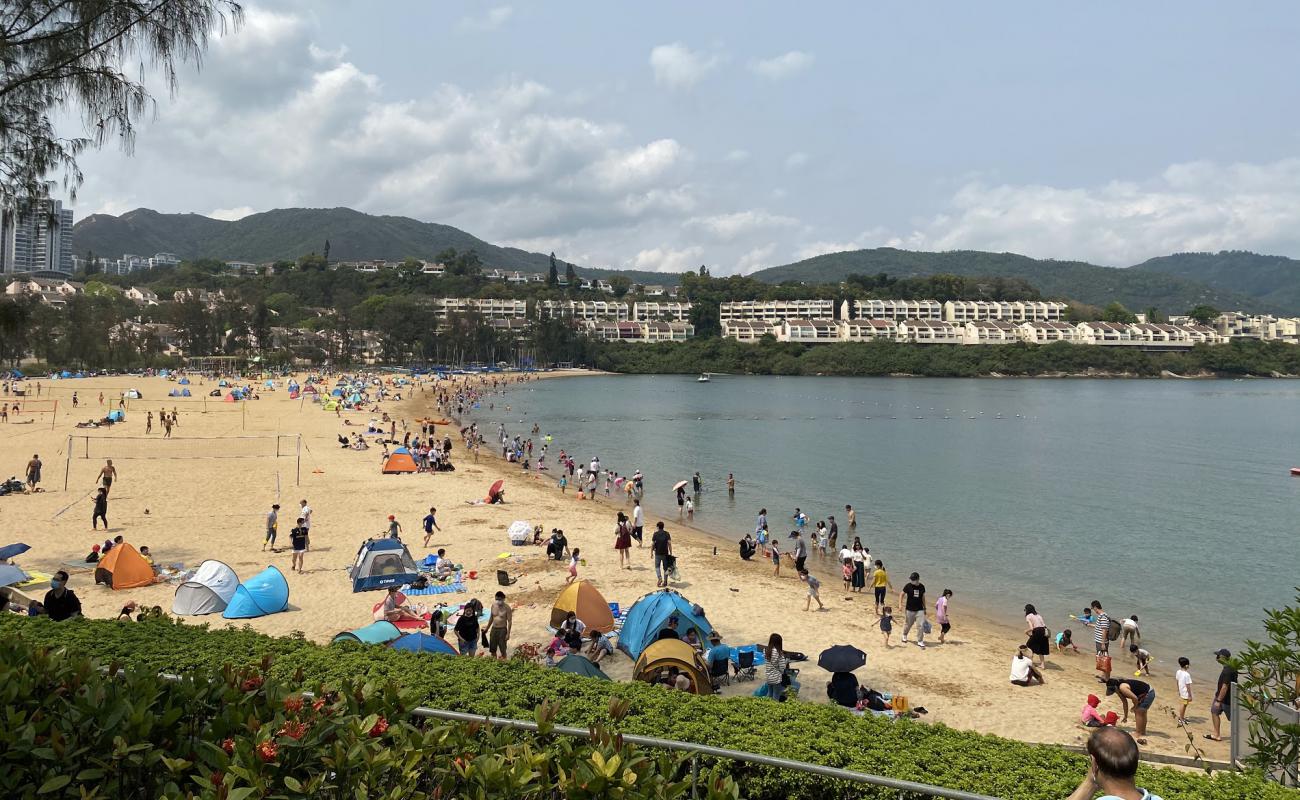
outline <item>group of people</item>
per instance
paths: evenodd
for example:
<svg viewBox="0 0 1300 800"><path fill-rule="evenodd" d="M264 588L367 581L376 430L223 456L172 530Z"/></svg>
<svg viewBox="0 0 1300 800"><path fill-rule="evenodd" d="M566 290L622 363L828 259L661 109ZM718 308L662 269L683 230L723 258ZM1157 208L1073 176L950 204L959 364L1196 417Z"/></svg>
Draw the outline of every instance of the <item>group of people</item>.
<svg viewBox="0 0 1300 800"><path fill-rule="evenodd" d="M295 517L295 525L290 529L291 563L291 570L300 573L305 573L305 554L310 548L310 535L313 522L313 511L305 498L300 500L300 507ZM277 542L280 505L277 503L272 505L265 519L265 535L262 547L264 552L269 546L272 552L278 552L275 546Z"/></svg>

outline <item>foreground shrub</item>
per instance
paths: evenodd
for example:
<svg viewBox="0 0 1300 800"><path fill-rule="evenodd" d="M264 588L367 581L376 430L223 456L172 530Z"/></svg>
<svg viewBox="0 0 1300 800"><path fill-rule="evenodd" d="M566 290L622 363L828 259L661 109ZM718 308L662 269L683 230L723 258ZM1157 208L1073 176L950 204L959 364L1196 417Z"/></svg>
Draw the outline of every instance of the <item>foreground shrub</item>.
<svg viewBox="0 0 1300 800"><path fill-rule="evenodd" d="M359 681L400 686L402 702L486 715L531 719L540 705L555 704L553 723L581 727L610 724L610 699L625 701L629 710L617 723L619 731L765 754L1019 800L1054 799L1069 795L1086 769L1084 758L1058 747L1029 744L927 724L858 717L826 704L777 703L749 698L700 697L641 684L618 684L587 679L525 663L409 653L362 645L319 646L300 638L274 638L248 630L215 630L163 621L129 624L80 619L62 623L12 616L0 619L0 641L18 636L37 646L66 646L69 652L122 663L147 672L208 673L225 665L258 665L270 659L260 674L295 687L350 686ZM1300 795L1253 774L1221 773L1215 776L1143 766L1138 783L1163 797L1184 800L1300 800ZM896 797L895 793L846 786L801 773L722 762L746 798L805 798L823 800L828 796ZM385 711L391 725L398 715Z"/></svg>

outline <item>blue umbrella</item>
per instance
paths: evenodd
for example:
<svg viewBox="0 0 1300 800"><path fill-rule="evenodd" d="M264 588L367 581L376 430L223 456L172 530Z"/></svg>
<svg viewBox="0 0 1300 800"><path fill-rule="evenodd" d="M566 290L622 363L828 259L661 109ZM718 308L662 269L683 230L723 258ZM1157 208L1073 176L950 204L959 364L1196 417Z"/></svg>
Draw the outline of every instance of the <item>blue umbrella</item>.
<svg viewBox="0 0 1300 800"><path fill-rule="evenodd" d="M17 566L0 564L0 587L22 583L30 579L29 575Z"/></svg>
<svg viewBox="0 0 1300 800"><path fill-rule="evenodd" d="M0 547L0 561L7 560L30 550L30 546L24 543L15 543Z"/></svg>

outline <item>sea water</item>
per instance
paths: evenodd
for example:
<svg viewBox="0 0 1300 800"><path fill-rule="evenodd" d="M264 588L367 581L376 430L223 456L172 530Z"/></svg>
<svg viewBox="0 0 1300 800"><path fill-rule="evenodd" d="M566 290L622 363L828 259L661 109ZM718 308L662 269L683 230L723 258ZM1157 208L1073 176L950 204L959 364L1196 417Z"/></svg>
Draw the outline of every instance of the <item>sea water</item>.
<svg viewBox="0 0 1300 800"><path fill-rule="evenodd" d="M584 465L595 455L608 470L645 473L647 523L678 518L672 484L701 472L705 490L696 497L695 523L726 538L718 553L729 558L764 506L773 532L785 537L797 506L815 522L835 514L842 543L856 534L886 565L897 589L917 570L932 597L951 587L955 617L963 604L1009 625L1023 623L1023 604L1034 603L1054 631L1072 627L1081 645L1090 639L1069 617L1097 598L1114 617L1138 613L1145 641L1161 663L1186 655L1195 663L1210 663L1212 650L1263 636L1263 610L1294 602L1300 573L1295 517L1300 485L1287 471L1300 463L1300 384L1287 381L1242 381L850 378L717 376L703 384L693 376L599 376L535 382L516 388L472 413L493 448L499 423L525 439L538 424L534 461L548 433L550 476L562 447ZM857 510L857 531L847 529L845 504ZM725 490L728 471L737 477L734 497ZM836 582L822 594L834 598Z"/></svg>

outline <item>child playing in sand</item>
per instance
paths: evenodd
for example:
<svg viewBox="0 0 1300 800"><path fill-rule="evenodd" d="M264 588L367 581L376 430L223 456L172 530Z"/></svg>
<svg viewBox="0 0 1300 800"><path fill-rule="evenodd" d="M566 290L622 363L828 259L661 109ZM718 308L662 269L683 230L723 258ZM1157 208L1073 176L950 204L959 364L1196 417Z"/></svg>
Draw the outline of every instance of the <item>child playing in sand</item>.
<svg viewBox="0 0 1300 800"><path fill-rule="evenodd" d="M1079 651L1077 646L1072 641L1072 632L1069 628L1057 633L1055 637L1055 648L1058 653L1072 650L1076 655Z"/></svg>
<svg viewBox="0 0 1300 800"><path fill-rule="evenodd" d="M811 603L814 599L818 603L819 611L824 609L824 605L820 599L819 595L820 581L809 573L807 569L803 569L799 571L799 579L807 584L808 589L805 607L805 611L810 610Z"/></svg>
<svg viewBox="0 0 1300 800"><path fill-rule="evenodd" d="M773 538L771 541L770 554L774 567L773 577L779 577L780 567L780 556L781 556L777 539Z"/></svg>
<svg viewBox="0 0 1300 800"><path fill-rule="evenodd" d="M883 636L883 643L884 647L889 648L890 646L889 642L892 631L892 607L885 606L880 617L879 626Z"/></svg>
<svg viewBox="0 0 1300 800"><path fill-rule="evenodd" d="M388 521L388 526L387 537L393 539L399 539L402 529L400 523L396 520L395 515L389 515L387 519Z"/></svg>
<svg viewBox="0 0 1300 800"><path fill-rule="evenodd" d="M1150 676L1149 666L1151 658L1150 652L1136 644L1130 644L1129 647L1130 654L1134 656L1136 660L1137 669L1135 676L1144 674Z"/></svg>
<svg viewBox="0 0 1300 800"><path fill-rule="evenodd" d="M577 570L580 559L580 548L576 547L572 549L571 554L568 577L566 581L566 585L573 582L577 579Z"/></svg>

